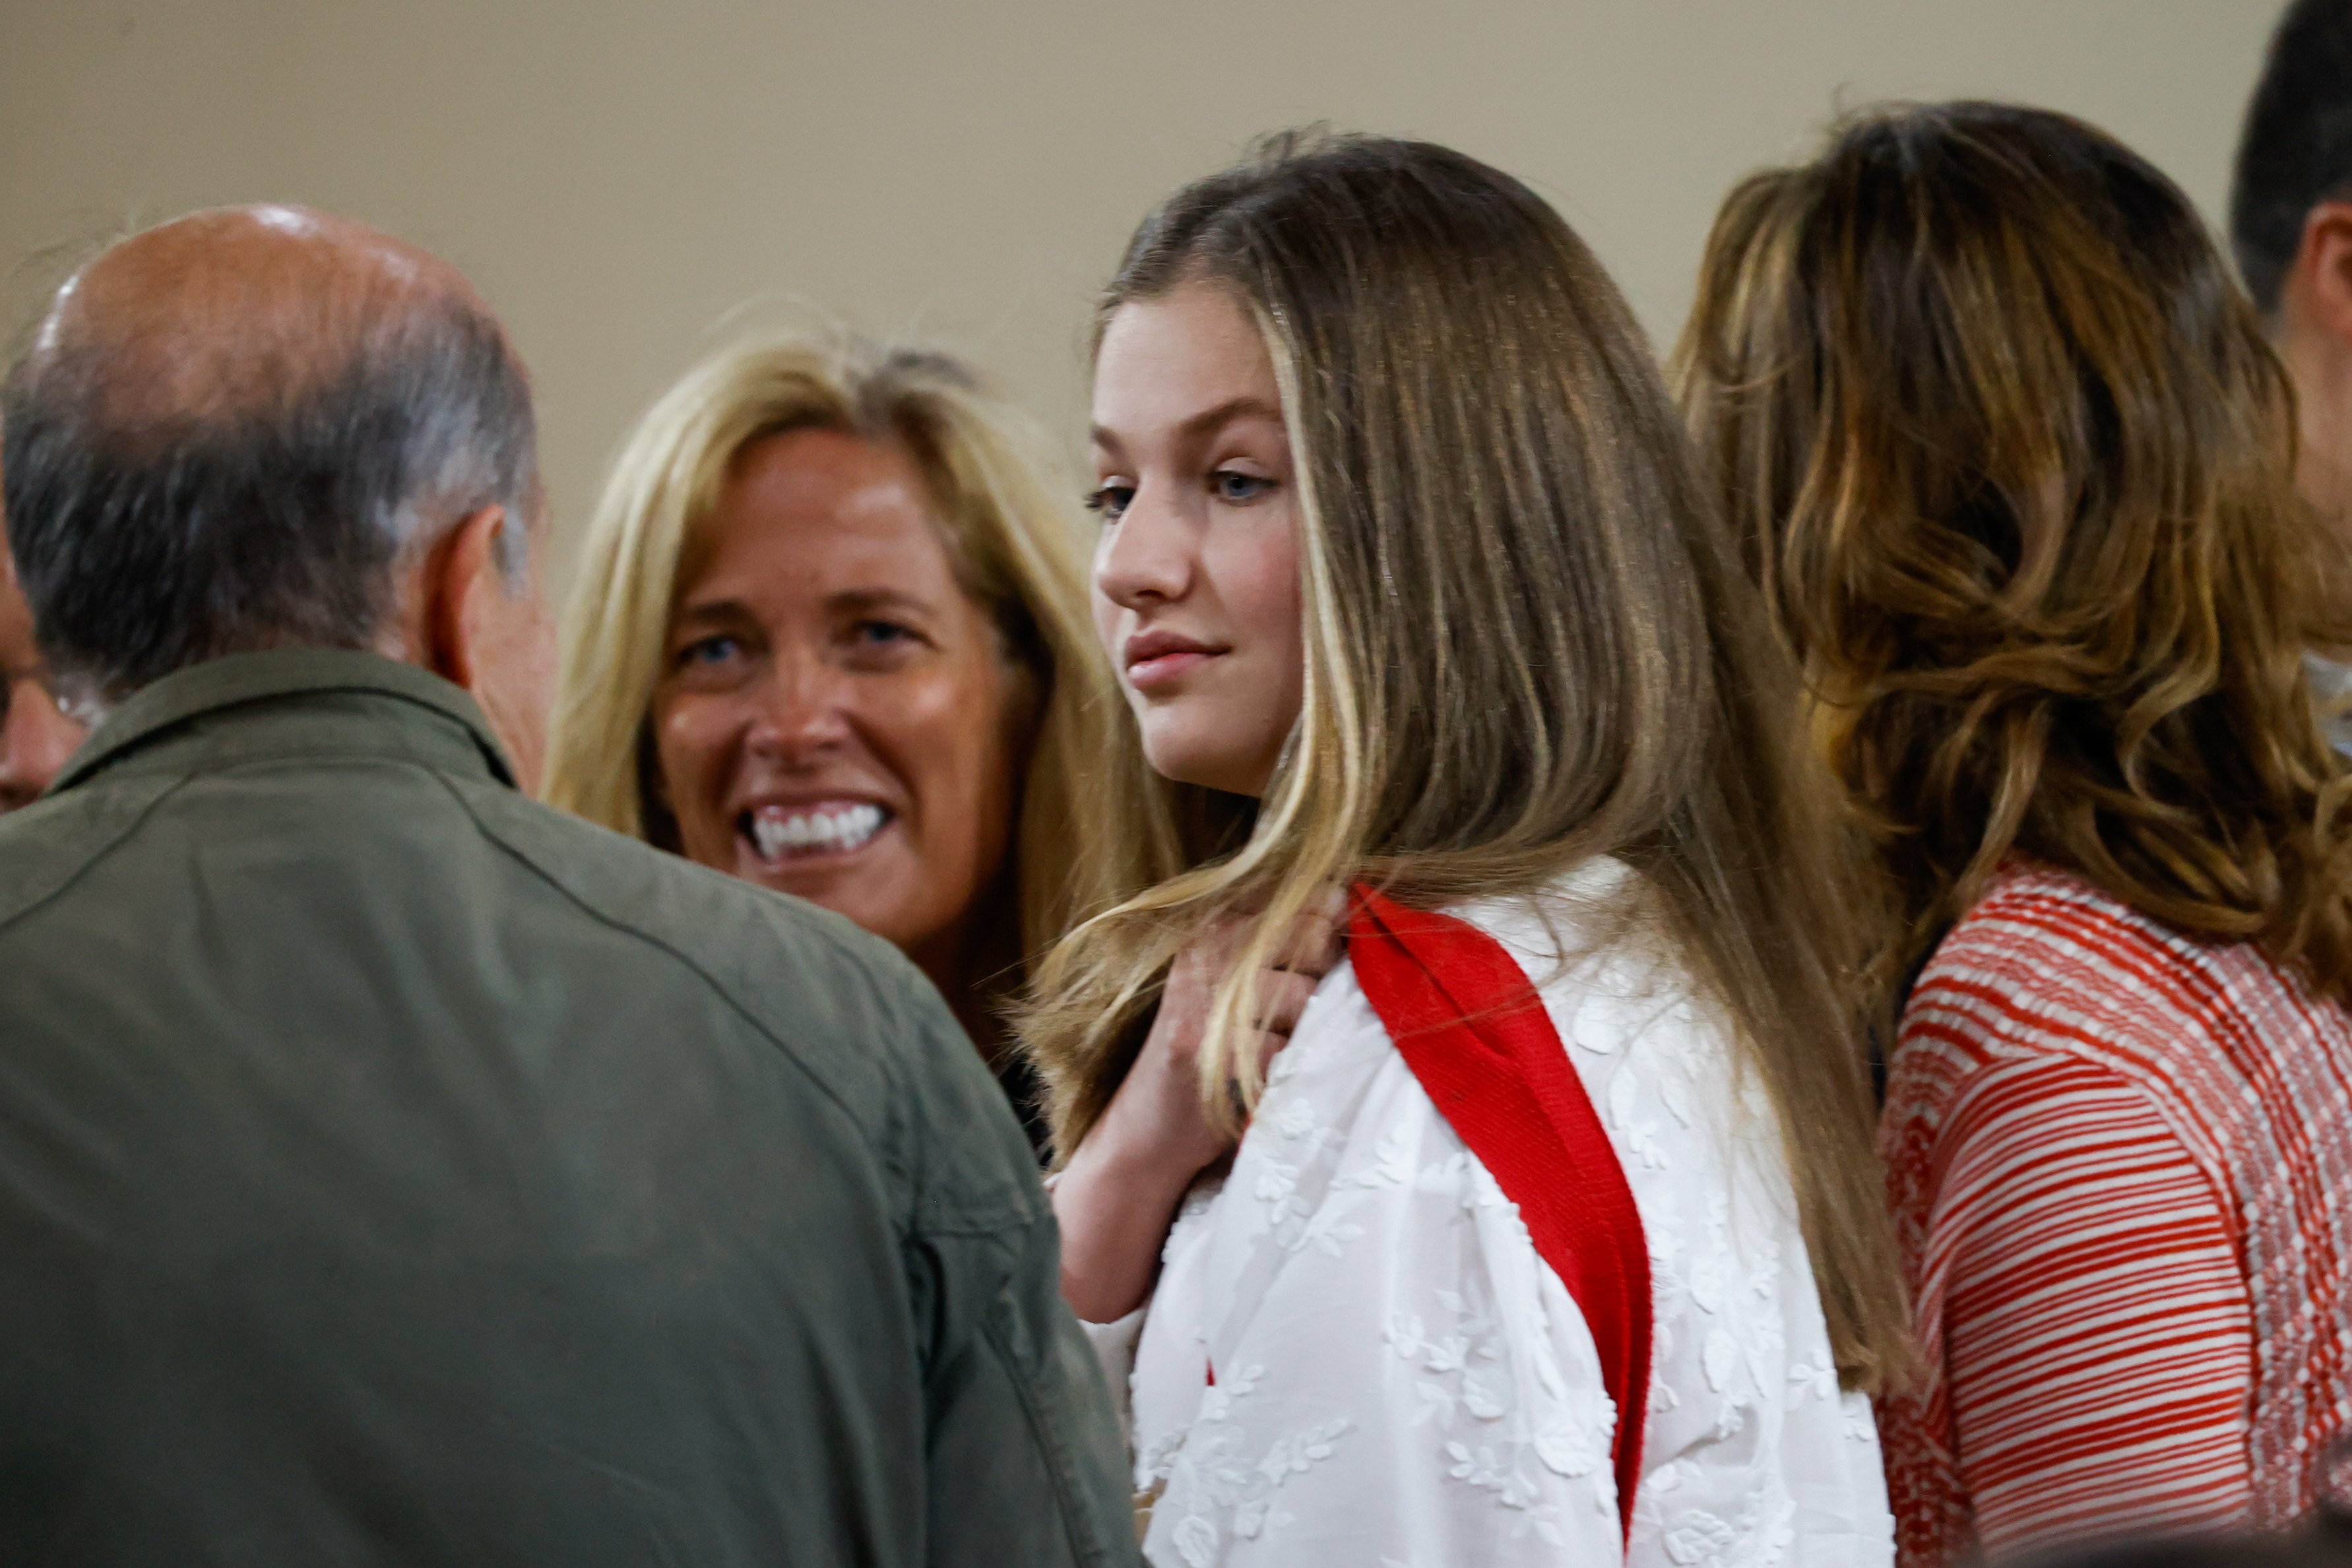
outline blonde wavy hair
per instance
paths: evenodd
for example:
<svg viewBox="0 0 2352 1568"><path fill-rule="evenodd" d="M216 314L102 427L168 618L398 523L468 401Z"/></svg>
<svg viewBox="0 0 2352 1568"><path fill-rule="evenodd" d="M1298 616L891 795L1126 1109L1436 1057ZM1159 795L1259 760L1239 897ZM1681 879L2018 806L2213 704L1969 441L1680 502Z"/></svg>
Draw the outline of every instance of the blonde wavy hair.
<svg viewBox="0 0 2352 1568"><path fill-rule="evenodd" d="M1044 964L1020 1028L1052 1092L1050 1113L1065 1154L1086 1135L1132 1063L1173 956L1217 921L1245 922L1239 955L1217 993L1200 1056L1205 1103L1218 1114L1254 1102L1261 1085L1238 1045L1257 1013L1255 982L1297 915L1328 886L1363 878L1421 907L1546 888L1589 858L1613 855L1638 872L1639 922L1677 949L1730 1026L1778 1123L1838 1361L1849 1382L1870 1385L1901 1358L1903 1309L1870 1134L1872 1111L1860 1032L1848 1007L1851 954L1831 824L1785 722L1795 684L1693 463L1686 437L1622 297L1561 218L1516 179L1429 143L1292 133L1239 167L1181 191L1144 221L1102 300L1099 317L1197 282L1229 289L1255 317L1275 362L1297 475L1305 662L1303 712L1245 838L1079 928Z"/></svg>
<svg viewBox="0 0 2352 1568"><path fill-rule="evenodd" d="M1034 424L954 359L931 350L885 348L839 331L756 338L724 347L693 368L646 413L618 455L594 517L565 612L546 796L551 803L620 831L676 851L677 830L658 800L649 717L682 573L738 453L762 437L807 427L842 431L907 452L926 481L959 584L991 617L1033 712L1013 846L1013 909L998 927L1016 934L1020 969L1077 922L1167 873L1179 855L1165 788L1142 764L1133 726L1091 625L1084 533L1074 489Z"/></svg>
<svg viewBox="0 0 2352 1568"><path fill-rule="evenodd" d="M2200 938L2252 942L2339 1000L2352 1000L2352 852L2343 768L2323 735L2304 665L2306 646L2347 639L2336 617L2339 548L2294 493L2293 390L2252 308L2186 196L2158 172L2102 131L2056 113L1989 103L1870 110L1843 125L1812 162L1753 175L1729 196L1708 241L1696 307L1675 358L1679 396L1786 643L1807 672L1815 727L1890 884L1877 977L1891 993L2013 853L2073 871L2149 917Z"/></svg>

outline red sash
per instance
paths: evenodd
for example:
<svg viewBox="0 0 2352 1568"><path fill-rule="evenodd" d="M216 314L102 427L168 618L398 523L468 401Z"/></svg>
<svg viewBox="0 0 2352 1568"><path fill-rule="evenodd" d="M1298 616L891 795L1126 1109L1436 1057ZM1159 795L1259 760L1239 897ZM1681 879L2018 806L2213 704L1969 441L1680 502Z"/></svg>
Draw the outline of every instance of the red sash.
<svg viewBox="0 0 2352 1568"><path fill-rule="evenodd" d="M1510 954L1482 930L1448 915L1410 910L1359 884L1348 946L1359 983L1412 1071L1442 1114L1518 1209L1538 1253L1566 1286L1591 1328L1618 1418L1612 1448L1622 1527L1630 1534L1648 1400L1653 1328L1650 1269L1642 1221L1615 1151L1537 992Z"/></svg>

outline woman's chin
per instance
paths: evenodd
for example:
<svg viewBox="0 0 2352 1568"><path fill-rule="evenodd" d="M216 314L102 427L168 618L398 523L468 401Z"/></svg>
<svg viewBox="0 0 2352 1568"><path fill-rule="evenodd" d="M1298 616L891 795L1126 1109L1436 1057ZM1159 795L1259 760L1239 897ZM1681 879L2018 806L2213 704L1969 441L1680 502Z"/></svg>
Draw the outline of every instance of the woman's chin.
<svg viewBox="0 0 2352 1568"><path fill-rule="evenodd" d="M1191 691L1163 698L1147 698L1135 706L1144 757L1156 772L1174 782L1253 797L1262 796L1297 716L1296 696L1284 703L1279 693L1266 694L1268 701L1234 701L1235 683L1226 679L1216 691Z"/></svg>
<svg viewBox="0 0 2352 1568"><path fill-rule="evenodd" d="M1185 744L1183 738L1155 745L1147 731L1145 755L1153 770L1173 782L1255 798L1263 795L1274 769L1265 755L1256 751L1238 753L1229 747L1213 744Z"/></svg>
<svg viewBox="0 0 2352 1568"><path fill-rule="evenodd" d="M896 929L903 924L911 894L919 894L923 876L894 821L874 839L854 850L778 859L761 856L749 845L740 845L731 873L770 890L805 900L847 918L863 928L897 943Z"/></svg>

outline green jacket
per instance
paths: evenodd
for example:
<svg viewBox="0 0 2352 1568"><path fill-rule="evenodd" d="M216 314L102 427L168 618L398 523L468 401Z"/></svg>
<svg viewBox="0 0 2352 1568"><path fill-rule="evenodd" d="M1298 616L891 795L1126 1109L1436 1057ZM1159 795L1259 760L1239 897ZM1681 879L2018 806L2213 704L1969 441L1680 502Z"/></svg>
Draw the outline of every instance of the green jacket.
<svg viewBox="0 0 2352 1568"><path fill-rule="evenodd" d="M979 1564L1130 1563L1136 1559L1121 1444L1097 1365L1057 1295L1057 1237L1027 1145L980 1058L917 970L843 920L560 815L520 796L471 701L423 671L362 653L303 651L234 656L177 674L134 695L86 746L46 800L0 820L0 1563L72 1564Z"/></svg>

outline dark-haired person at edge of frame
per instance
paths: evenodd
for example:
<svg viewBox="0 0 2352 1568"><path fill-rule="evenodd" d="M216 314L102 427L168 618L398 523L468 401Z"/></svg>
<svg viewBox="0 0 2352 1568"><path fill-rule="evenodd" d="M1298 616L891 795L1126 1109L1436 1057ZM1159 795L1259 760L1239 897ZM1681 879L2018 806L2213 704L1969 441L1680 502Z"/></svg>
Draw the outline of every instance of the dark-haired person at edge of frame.
<svg viewBox="0 0 2352 1568"><path fill-rule="evenodd" d="M1880 1133L1927 1379L1880 1403L1902 1560L1915 1568L2121 1535L2288 1526L2314 1507L2317 1457L2352 1405L2352 800L2306 681L2304 651L2332 632L2318 563L2336 547L2294 486L2290 387L2252 308L2188 198L2147 162L2092 126L2042 110L1969 103L1873 110L1843 125L1813 162L1753 175L1730 194L1709 238L1695 313L1675 357L1682 402L1809 693L1800 722L1822 742L1884 877L1876 988L1900 1008Z"/></svg>
<svg viewBox="0 0 2352 1568"><path fill-rule="evenodd" d="M0 813L16 810L38 799L87 735L85 728L59 708L35 637L31 616L5 549L0 548Z"/></svg>
<svg viewBox="0 0 2352 1568"><path fill-rule="evenodd" d="M1055 1231L1029 1149L994 1083L930 986L893 949L829 913L697 867L533 802L551 650L532 565L542 518L530 388L498 321L447 264L354 223L294 208L200 213L123 241L63 288L5 385L6 511L18 569L63 695L103 720L46 798L0 824L0 1560L12 1563L1118 1564L1135 1552L1109 1403L1086 1342L1055 1295Z"/></svg>
<svg viewBox="0 0 2352 1568"><path fill-rule="evenodd" d="M2296 385L2300 428L2298 475L2303 493L2341 539L2352 540L2352 0L2294 0L2279 19L2242 126L2230 202L2230 238L2242 277ZM2337 749L2352 753L2352 645L2315 647L2309 654L2311 680ZM2337 580L2331 592L2339 605L2352 606L2352 582Z"/></svg>

